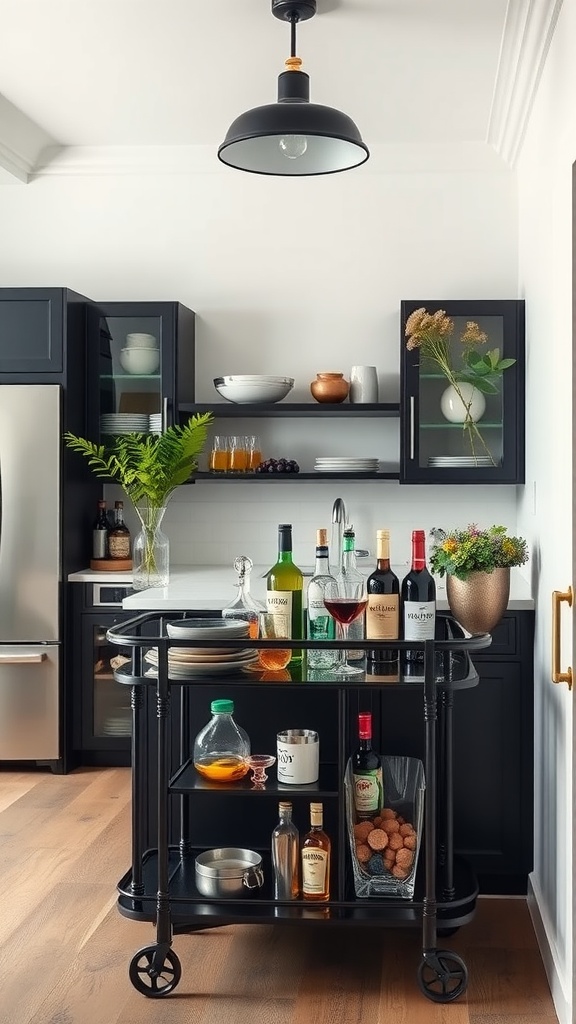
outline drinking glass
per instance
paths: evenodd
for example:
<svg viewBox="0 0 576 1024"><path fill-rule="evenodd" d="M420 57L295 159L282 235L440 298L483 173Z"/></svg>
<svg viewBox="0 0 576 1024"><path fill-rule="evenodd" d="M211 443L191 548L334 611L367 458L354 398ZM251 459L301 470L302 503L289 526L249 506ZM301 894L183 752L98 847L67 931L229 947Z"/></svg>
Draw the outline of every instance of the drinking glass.
<svg viewBox="0 0 576 1024"><path fill-rule="evenodd" d="M260 624L260 637L269 640L290 639L290 621L282 616L271 613L265 612L260 614L259 620ZM291 649L275 648L259 649L259 661L264 669L276 671L284 669L288 664L292 655Z"/></svg>
<svg viewBox="0 0 576 1024"><path fill-rule="evenodd" d="M262 460L262 456L260 438L255 435L246 435L247 461L247 468L249 472L254 472Z"/></svg>
<svg viewBox="0 0 576 1024"><path fill-rule="evenodd" d="M348 637L348 626L364 612L367 602L366 581L362 578L341 576L327 583L324 590L324 603L327 610L336 622L337 638L346 641ZM341 648L338 652L338 663L334 673L337 677L346 677L363 674L364 668L348 664L346 650Z"/></svg>
<svg viewBox="0 0 576 1024"><path fill-rule="evenodd" d="M237 435L229 437L229 462L228 467L231 473L242 473L246 471L248 467L248 454L246 444L246 437L242 435Z"/></svg>
<svg viewBox="0 0 576 1024"><path fill-rule="evenodd" d="M225 472L228 467L228 437L223 435L215 435L213 439L209 462L209 468L210 472Z"/></svg>

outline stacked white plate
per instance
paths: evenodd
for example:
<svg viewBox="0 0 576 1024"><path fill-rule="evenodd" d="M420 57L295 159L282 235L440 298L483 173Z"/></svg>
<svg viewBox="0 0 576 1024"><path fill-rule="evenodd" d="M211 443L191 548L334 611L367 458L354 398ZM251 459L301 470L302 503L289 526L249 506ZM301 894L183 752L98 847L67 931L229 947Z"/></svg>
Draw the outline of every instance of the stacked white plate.
<svg viewBox="0 0 576 1024"><path fill-rule="evenodd" d="M169 674L171 678L188 678L200 676L230 674L249 665L258 659L257 651L247 648L220 648L215 644L214 646L196 647L170 647L168 653ZM186 618L166 624L169 637L176 639L216 640L220 638L242 640L248 636L249 624L240 620L215 618ZM157 676L158 658L158 648L150 648L145 655L145 659L152 667L145 672L147 676Z"/></svg>
<svg viewBox="0 0 576 1024"><path fill-rule="evenodd" d="M315 461L314 469L318 472L335 473L374 473L378 471L379 465L379 459L370 457L318 457Z"/></svg>
<svg viewBox="0 0 576 1024"><path fill-rule="evenodd" d="M150 432L158 434L162 432L162 413L157 413L155 414L150 414L149 419L149 428Z"/></svg>
<svg viewBox="0 0 576 1024"><path fill-rule="evenodd" d="M103 413L100 418L100 427L102 432L106 434L125 434L133 432L148 432L149 428L149 415L136 413Z"/></svg>
<svg viewBox="0 0 576 1024"><path fill-rule="evenodd" d="M131 712L128 708L124 714L113 715L106 718L102 726L102 734L108 736L128 736L131 732Z"/></svg>
<svg viewBox="0 0 576 1024"><path fill-rule="evenodd" d="M428 465L437 468L467 468L471 467L480 468L493 467L496 460L493 461L489 456L482 456L439 456L429 458Z"/></svg>

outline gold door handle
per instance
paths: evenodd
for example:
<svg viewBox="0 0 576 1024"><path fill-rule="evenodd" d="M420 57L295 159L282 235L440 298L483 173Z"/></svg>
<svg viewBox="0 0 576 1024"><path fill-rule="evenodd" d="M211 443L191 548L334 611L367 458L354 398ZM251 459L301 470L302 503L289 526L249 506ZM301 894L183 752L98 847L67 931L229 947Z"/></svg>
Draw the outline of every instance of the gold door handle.
<svg viewBox="0 0 576 1024"><path fill-rule="evenodd" d="M569 666L566 672L561 672L560 667L561 625L561 613L560 606L562 602L567 602L569 607L572 607L573 599L573 594L572 587L569 585L567 592L553 591L552 598L552 682L557 683L567 682L570 691L572 688L572 668Z"/></svg>

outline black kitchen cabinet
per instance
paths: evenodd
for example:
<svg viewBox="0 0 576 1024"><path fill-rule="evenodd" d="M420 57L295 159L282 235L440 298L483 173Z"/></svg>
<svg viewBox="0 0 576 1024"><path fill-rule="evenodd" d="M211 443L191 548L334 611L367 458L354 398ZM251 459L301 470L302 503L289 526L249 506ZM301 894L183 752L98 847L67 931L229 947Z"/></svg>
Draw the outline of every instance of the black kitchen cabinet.
<svg viewBox="0 0 576 1024"><path fill-rule="evenodd" d="M401 304L401 418L400 483L516 484L525 482L524 427L525 409L524 300L404 300ZM422 358L418 348L408 351L406 347L405 326L410 314L423 306L430 314L441 308L454 323L454 330L449 339L452 366L460 369L463 348L460 336L468 321L476 321L489 340L479 348L480 353L498 348L501 358L511 358L517 361L500 376L497 394L475 395L482 404L477 412L471 407L470 411L480 435L471 436L458 418L463 418L464 408L458 396L451 404L446 393L450 383L437 366Z"/></svg>
<svg viewBox="0 0 576 1024"><path fill-rule="evenodd" d="M135 431L157 433L179 422L178 409L181 404L194 400L195 313L178 302L108 302L94 304L93 311L98 321L96 342L90 346L88 373L89 386L88 401L89 437L102 439L104 443L113 436Z"/></svg>
<svg viewBox="0 0 576 1024"><path fill-rule="evenodd" d="M28 383L63 382L61 377L66 376L82 389L85 376L85 358L88 299L66 288L0 288L0 381L4 383L15 382L25 376Z"/></svg>

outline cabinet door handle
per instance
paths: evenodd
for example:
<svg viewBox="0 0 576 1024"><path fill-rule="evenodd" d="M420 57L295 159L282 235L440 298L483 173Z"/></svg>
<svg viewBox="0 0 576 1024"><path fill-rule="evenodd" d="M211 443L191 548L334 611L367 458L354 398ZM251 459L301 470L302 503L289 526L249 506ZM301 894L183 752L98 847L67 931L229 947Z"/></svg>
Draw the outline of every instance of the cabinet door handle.
<svg viewBox="0 0 576 1024"><path fill-rule="evenodd" d="M168 426L168 397L164 397L162 405L162 431L163 433L167 430Z"/></svg>
<svg viewBox="0 0 576 1024"><path fill-rule="evenodd" d="M560 670L561 640L561 611L560 606L562 602L566 602L570 608L573 602L573 592L570 585L567 591L563 592L557 591L553 591L552 598L552 682L557 683L567 682L570 691L572 688L572 669L570 665L565 673Z"/></svg>
<svg viewBox="0 0 576 1024"><path fill-rule="evenodd" d="M44 652L31 654L14 654L0 655L0 664L4 665L15 664L33 664L40 663L45 660L47 656Z"/></svg>
<svg viewBox="0 0 576 1024"><path fill-rule="evenodd" d="M410 396L410 459L414 460L415 443L414 440L415 414L415 400L414 396Z"/></svg>

